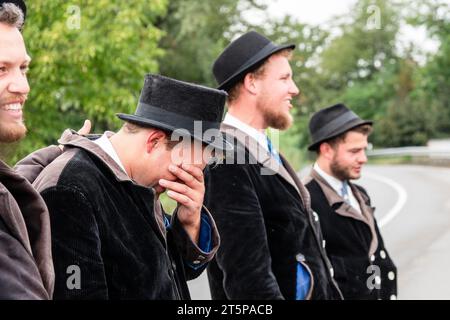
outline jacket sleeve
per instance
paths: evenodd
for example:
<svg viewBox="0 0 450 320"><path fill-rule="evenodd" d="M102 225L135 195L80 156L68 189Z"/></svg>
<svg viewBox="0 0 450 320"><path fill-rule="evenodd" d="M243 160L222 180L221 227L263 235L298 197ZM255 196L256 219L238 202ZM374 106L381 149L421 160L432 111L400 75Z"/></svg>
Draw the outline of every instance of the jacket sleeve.
<svg viewBox="0 0 450 320"><path fill-rule="evenodd" d="M271 256L268 244L263 215L253 182L248 171L248 165L225 164L209 169L206 174L207 184L205 199L205 203L210 209L215 220L221 237L221 245L216 255L216 260L218 267L223 273L223 288L228 299L284 299L271 268Z"/></svg>
<svg viewBox="0 0 450 320"><path fill-rule="evenodd" d="M208 262L212 260L218 249L220 241L217 228L211 215L207 209L204 206L201 212L201 219L200 242L205 242L202 238L206 239L207 244L203 243L198 244L194 243L178 220L176 212L173 215L171 225L169 231L174 239L178 250L181 254L183 261L187 280L192 280L199 276L207 266Z"/></svg>
<svg viewBox="0 0 450 320"><path fill-rule="evenodd" d="M44 168L60 155L62 154L62 150L57 146L53 145L45 148L40 149L32 153L17 163L14 169L23 176L32 184Z"/></svg>
<svg viewBox="0 0 450 320"><path fill-rule="evenodd" d="M0 215L0 300L34 300L49 299L48 293L43 286L41 276L35 262L30 253L26 251L25 247L11 234Z"/></svg>
<svg viewBox="0 0 450 320"><path fill-rule="evenodd" d="M108 295L104 264L101 254L101 243L98 226L93 208L87 198L80 192L71 188L59 186L46 189L41 193L48 207L50 213L52 233L52 247L55 272L55 282L54 299L108 299Z"/></svg>

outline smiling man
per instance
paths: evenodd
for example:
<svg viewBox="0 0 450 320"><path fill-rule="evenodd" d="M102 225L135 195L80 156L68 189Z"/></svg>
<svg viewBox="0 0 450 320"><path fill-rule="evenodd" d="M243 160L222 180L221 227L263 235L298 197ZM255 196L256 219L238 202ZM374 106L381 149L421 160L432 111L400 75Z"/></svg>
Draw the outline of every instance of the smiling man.
<svg viewBox="0 0 450 320"><path fill-rule="evenodd" d="M276 151L265 132L267 128L284 130L289 128L294 120L291 114L293 100L300 92L293 80L289 60L295 45L277 45L259 33L252 31L233 41L221 54L214 63L213 72L220 88L228 91L228 111L221 128L235 145L235 154L231 157L227 155L224 163L208 170L207 181L206 204L210 208L218 227L222 241L215 260L209 265L208 274L213 299L340 299L340 292L332 277L332 269L322 245L320 226L314 220L308 192L286 159ZM241 164L239 159L249 159Z"/></svg>
<svg viewBox="0 0 450 320"><path fill-rule="evenodd" d="M369 195L364 188L350 181L361 178L362 167L367 163L366 150L368 143L368 136L372 130L372 122L361 119L343 104L338 104L319 111L312 116L309 125L312 142L308 150L317 152L317 159L312 171L305 184L311 195L313 209L317 212L327 247L327 251L335 271L335 278L341 289L345 299L395 299L397 292L396 268L386 249L375 218Z"/></svg>
<svg viewBox="0 0 450 320"><path fill-rule="evenodd" d="M4 162L0 161L0 299L47 299L51 297L54 277L51 257L50 224L47 209L42 199L25 178L7 166ZM25 4L21 1L0 1L0 143L10 143L19 140L25 136L26 132L23 116L23 109L25 101L30 90L26 75L30 58L27 53L22 35L20 31L23 25L26 11Z"/></svg>

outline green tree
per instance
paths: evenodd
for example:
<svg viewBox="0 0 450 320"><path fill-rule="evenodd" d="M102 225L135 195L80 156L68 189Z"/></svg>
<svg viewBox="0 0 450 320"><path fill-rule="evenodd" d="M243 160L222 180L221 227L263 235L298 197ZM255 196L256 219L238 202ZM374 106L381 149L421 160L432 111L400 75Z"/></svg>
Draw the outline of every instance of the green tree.
<svg viewBox="0 0 450 320"><path fill-rule="evenodd" d="M117 112L130 112L134 110L145 73L158 71L158 60L164 52L159 47L159 41L164 33L154 25L156 20L165 14L168 0L152 0L148 1L134 0L127 1L109 0L82 0L73 2L34 0L28 2L28 14L24 35L28 51L33 59L29 76L31 90L25 111L29 134L20 145L12 161L16 160L39 147L55 142L64 128L81 126L83 118L92 119L98 132L108 128L115 128L119 123L113 115Z"/></svg>
<svg viewBox="0 0 450 320"><path fill-rule="evenodd" d="M236 34L243 33L252 27L244 18L243 13L249 10L265 10L265 4L256 0L232 0L210 1L182 0L170 0L167 15L161 19L157 25L166 32L161 42L161 46L166 53L160 60L160 70L162 74L182 80L215 87L216 83L212 73L212 64L219 54Z"/></svg>

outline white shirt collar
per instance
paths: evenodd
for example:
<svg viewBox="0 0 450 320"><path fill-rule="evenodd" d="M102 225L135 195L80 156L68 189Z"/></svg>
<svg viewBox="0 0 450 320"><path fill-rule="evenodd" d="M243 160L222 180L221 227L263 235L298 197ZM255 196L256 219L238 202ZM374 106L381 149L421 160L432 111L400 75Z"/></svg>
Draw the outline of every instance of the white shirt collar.
<svg viewBox="0 0 450 320"><path fill-rule="evenodd" d="M223 121L224 124L234 127L241 130L249 136L256 140L265 150L269 151L268 149L267 140L267 136L263 133L252 127L243 122L229 113L227 113Z"/></svg>
<svg viewBox="0 0 450 320"><path fill-rule="evenodd" d="M322 170L317 163L314 163L313 169L336 191L338 195L342 196L342 191L343 181L340 180L328 174L323 170ZM347 191L349 195L350 205L354 208L355 208L358 213L361 213L361 209L359 204L350 187L351 186L347 186Z"/></svg>
<svg viewBox="0 0 450 320"><path fill-rule="evenodd" d="M320 167L317 163L314 163L313 169L323 178L324 178L329 185L340 195L341 195L341 191L343 183L342 181L328 174L323 170Z"/></svg>
<svg viewBox="0 0 450 320"><path fill-rule="evenodd" d="M127 173L121 161L112 144L105 132L100 138L92 141L98 145L114 160L125 173Z"/></svg>

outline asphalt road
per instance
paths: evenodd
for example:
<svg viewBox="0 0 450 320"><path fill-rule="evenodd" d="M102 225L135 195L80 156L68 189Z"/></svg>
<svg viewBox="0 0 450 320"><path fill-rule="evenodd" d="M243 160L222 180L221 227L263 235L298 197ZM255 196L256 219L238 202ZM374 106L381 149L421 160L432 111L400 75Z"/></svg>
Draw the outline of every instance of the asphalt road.
<svg viewBox="0 0 450 320"><path fill-rule="evenodd" d="M450 169L433 167L417 166L368 166L363 169L363 177L357 182L366 188L371 196L373 205L377 208L375 214L382 232L386 246L398 268L398 277L399 299L450 299L450 278L446 275L450 270L450 196ZM206 271L198 279L189 282L191 293L193 299L211 299L207 282ZM301 176L306 175L307 169L302 171Z"/></svg>

